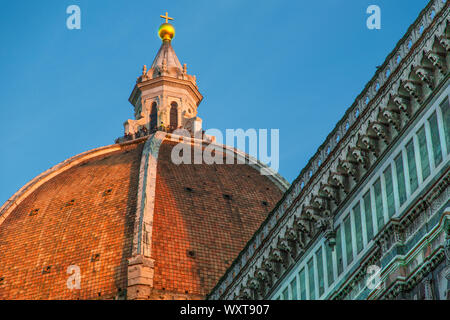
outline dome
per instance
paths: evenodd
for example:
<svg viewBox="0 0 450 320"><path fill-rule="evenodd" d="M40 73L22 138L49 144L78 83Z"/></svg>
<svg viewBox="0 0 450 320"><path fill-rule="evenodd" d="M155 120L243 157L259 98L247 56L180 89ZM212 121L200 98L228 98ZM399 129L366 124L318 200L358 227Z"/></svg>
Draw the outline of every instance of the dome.
<svg viewBox="0 0 450 320"><path fill-rule="evenodd" d="M215 285L285 191L287 184L279 175L265 176L259 172L260 163L246 164L174 164L171 160L172 149L180 142L181 137L161 132L149 136L85 152L60 163L32 180L15 194L0 210L0 299L127 299L132 291L146 299L202 299ZM150 274L144 277L152 286L143 297L140 283L137 287L132 267L134 256L141 256L151 261ZM68 283L72 274L71 266L79 267L80 285L77 289L69 288ZM227 147L225 151L238 158L242 153ZM187 143L193 144L195 139L188 139Z"/></svg>
<svg viewBox="0 0 450 320"><path fill-rule="evenodd" d="M0 209L0 299L203 299L235 259L288 187L288 183L280 176L247 155L235 149L215 143L213 138L203 135L202 119L197 116L197 109L203 98L196 84L196 77L187 73L187 64L181 65L169 41L163 41L150 70L144 66L129 99L134 109L135 118L124 122L124 135L116 140L116 144L95 149L75 156L53 167L32 180L11 197ZM189 150L209 151L214 146L214 163L195 158L198 153ZM173 161L172 153L180 152L182 146L184 163ZM174 20L165 13L165 36L171 36L168 20ZM217 164L229 159L234 159L233 164Z"/></svg>

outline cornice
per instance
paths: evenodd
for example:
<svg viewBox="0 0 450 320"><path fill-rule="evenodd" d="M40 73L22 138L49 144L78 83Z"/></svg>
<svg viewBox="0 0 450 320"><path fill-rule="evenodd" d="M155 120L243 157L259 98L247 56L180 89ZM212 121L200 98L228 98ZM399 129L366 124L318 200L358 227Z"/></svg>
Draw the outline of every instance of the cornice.
<svg viewBox="0 0 450 320"><path fill-rule="evenodd" d="M169 86L187 89L190 92L197 98L197 106L199 105L203 98L202 94L199 92L198 87L191 82L192 81L180 79L168 76L161 76L156 78L144 81L136 84L135 88L139 89L141 91L157 87L162 87L166 85ZM137 91L134 89L132 95ZM132 98L130 95L130 101Z"/></svg>

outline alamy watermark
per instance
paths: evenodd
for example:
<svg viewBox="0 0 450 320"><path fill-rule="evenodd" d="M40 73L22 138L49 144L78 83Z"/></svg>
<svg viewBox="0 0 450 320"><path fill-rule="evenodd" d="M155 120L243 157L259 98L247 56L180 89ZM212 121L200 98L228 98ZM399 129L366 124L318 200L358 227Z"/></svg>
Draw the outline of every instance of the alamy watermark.
<svg viewBox="0 0 450 320"><path fill-rule="evenodd" d="M68 16L66 21L66 25L69 30L77 29L81 29L81 10L79 6L75 5L71 5L67 7L66 12L66 13L70 15Z"/></svg>
<svg viewBox="0 0 450 320"><path fill-rule="evenodd" d="M198 141L211 141L210 137L215 137L214 141L210 143L205 147L200 143L194 143L193 149L190 143L191 133L185 129L176 129L173 134L181 136L183 140L172 149L171 159L174 164L243 164L248 163L256 165L259 161L267 165L267 167L261 166L260 171L262 175L272 175L277 173L279 168L279 129L270 129L270 138L268 129L248 129L244 131L243 129L226 129L225 136L225 147L223 132L217 129L209 129L202 133L201 131L194 135L194 139L198 139ZM248 149L248 156L243 153L237 152L232 148L244 151Z"/></svg>
<svg viewBox="0 0 450 320"><path fill-rule="evenodd" d="M76 289L81 289L81 276L80 267L77 265L70 265L67 269L67 274L69 274L70 275L66 282L67 288L71 290Z"/></svg>
<svg viewBox="0 0 450 320"><path fill-rule="evenodd" d="M385 283L381 281L381 269L379 266L375 265L369 265L367 269L367 274L366 285L368 289L372 290L379 289L383 289Z"/></svg>
<svg viewBox="0 0 450 320"><path fill-rule="evenodd" d="M366 25L369 30L372 30L377 29L377 30L381 29L381 10L379 6L375 5L371 5L367 8L366 13L371 15L367 18Z"/></svg>

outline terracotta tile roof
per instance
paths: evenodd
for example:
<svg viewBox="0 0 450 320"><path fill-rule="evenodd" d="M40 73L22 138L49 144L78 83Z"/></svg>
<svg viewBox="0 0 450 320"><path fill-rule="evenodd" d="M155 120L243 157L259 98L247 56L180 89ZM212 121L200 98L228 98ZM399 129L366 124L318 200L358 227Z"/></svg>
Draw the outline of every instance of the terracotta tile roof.
<svg viewBox="0 0 450 320"><path fill-rule="evenodd" d="M171 151L176 142L164 141L159 151L157 170L154 219L153 224L152 252L155 263L154 288L176 293L205 296L223 274L259 226L271 209L281 197L282 193L270 180L248 165L244 164L227 165L187 164L174 165L170 159Z"/></svg>

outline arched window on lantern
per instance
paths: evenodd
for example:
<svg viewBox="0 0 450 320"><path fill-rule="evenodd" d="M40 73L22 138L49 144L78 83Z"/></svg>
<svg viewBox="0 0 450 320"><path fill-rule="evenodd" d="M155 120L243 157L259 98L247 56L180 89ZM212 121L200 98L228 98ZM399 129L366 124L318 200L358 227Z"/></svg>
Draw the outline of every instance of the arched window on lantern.
<svg viewBox="0 0 450 320"><path fill-rule="evenodd" d="M150 121L150 130L152 130L156 128L157 126L157 106L156 102L153 102L151 106Z"/></svg>
<svg viewBox="0 0 450 320"><path fill-rule="evenodd" d="M172 129L176 129L178 126L178 105L176 102L172 102L171 104L170 113L170 126Z"/></svg>

